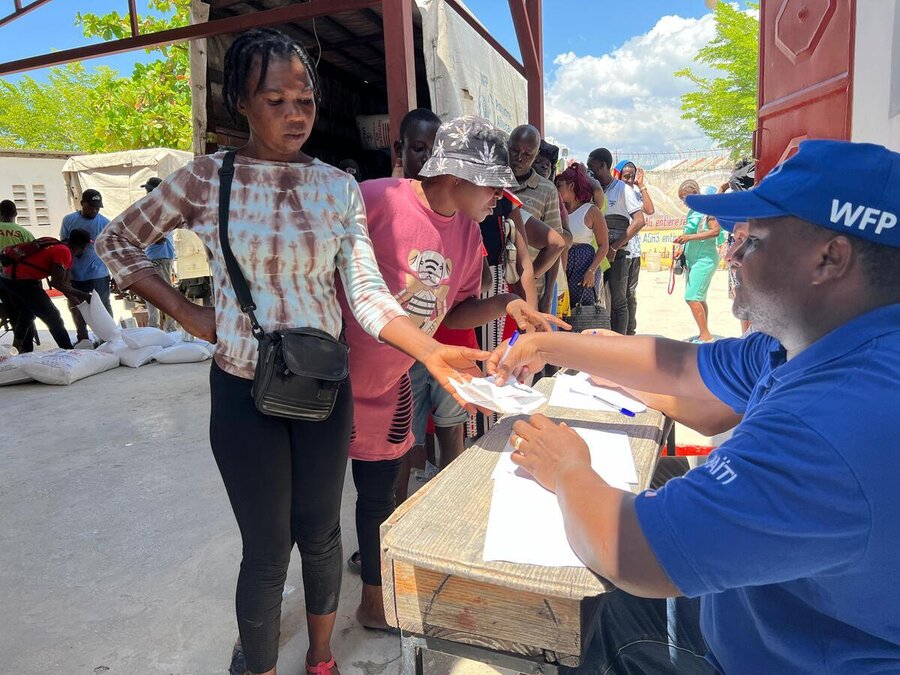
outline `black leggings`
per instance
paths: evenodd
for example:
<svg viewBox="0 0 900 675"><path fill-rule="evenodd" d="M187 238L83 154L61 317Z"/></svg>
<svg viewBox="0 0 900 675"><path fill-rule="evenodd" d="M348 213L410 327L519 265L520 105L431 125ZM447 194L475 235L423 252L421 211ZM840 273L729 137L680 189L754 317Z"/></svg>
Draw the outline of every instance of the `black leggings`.
<svg viewBox="0 0 900 675"><path fill-rule="evenodd" d="M381 586L380 525L391 515L395 508L395 493L404 457L398 459L369 462L353 459L352 464L352 474L357 491L356 522L361 564L361 579L365 584Z"/></svg>
<svg viewBox="0 0 900 675"><path fill-rule="evenodd" d="M210 375L211 399L210 442L242 536L243 552L236 592L236 609L239 631L248 668L253 672L266 672L277 664L282 594L292 547L296 541L301 557L306 609L311 614L326 615L336 611L341 588L342 562L340 507L353 418L352 396L349 379L343 384L331 418L320 423L289 420L259 414L250 395L252 381L225 373L213 362Z"/></svg>

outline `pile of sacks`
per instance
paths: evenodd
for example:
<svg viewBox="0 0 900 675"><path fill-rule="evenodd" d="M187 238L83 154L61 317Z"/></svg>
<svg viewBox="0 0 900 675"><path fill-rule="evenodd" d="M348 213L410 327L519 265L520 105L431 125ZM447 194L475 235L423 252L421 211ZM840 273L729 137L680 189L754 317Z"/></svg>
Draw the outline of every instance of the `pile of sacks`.
<svg viewBox="0 0 900 675"><path fill-rule="evenodd" d="M95 350L64 350L60 349L5 356L0 352L0 386L36 381L47 384L68 385L83 378L98 374L122 365L137 368L153 361L166 364L198 362L212 358L214 345L201 341L183 342L179 333L167 333L154 328L121 329L119 339L105 343Z"/></svg>
<svg viewBox="0 0 900 675"><path fill-rule="evenodd" d="M95 351L117 356L121 365L136 368L155 360L160 363L182 363L202 361L212 357L212 346L205 342L182 342L180 333L167 333L159 329L149 327L122 329L117 325L100 300L99 296L94 290L91 301L80 304L79 309L90 328L105 342Z"/></svg>
<svg viewBox="0 0 900 675"><path fill-rule="evenodd" d="M181 332L167 333L159 329L146 327L122 329L113 321L94 290L92 303L83 303L78 307L93 332L105 342L95 350L67 350L57 349L11 356L8 350L0 350L0 386L36 381L48 384L65 385L122 365L137 368L153 361L166 364L198 362L212 358L214 346L204 341L183 341Z"/></svg>
<svg viewBox="0 0 900 675"><path fill-rule="evenodd" d="M101 345L95 352L118 356L121 365L136 368L140 367L152 361L166 364L196 362L206 360L212 356L213 346L204 341L183 342L180 333L168 333L156 328L142 328L118 329L118 333L110 340Z"/></svg>

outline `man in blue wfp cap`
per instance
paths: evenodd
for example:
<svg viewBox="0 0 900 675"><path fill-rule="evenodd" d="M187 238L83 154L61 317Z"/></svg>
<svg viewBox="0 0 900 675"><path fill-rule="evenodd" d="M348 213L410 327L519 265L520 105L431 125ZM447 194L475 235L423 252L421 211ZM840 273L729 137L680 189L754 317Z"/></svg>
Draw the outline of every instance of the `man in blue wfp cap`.
<svg viewBox="0 0 900 675"><path fill-rule="evenodd" d="M900 671L900 457L898 450L900 384L900 155L876 145L810 140L751 191L688 197L688 206L744 231L729 260L738 280L733 313L752 322L758 333L701 346L650 337L602 337L548 333L522 336L500 365L501 346L487 367L503 377L537 371L546 363L585 371L627 387L680 421L711 435L739 421L733 437L711 454L706 464L638 496L612 488L591 470L586 445L569 429L539 415L514 423L514 460L558 496L571 545L587 566L618 586L602 610L582 672L872 673ZM854 166L854 172L835 173L834 166Z"/></svg>

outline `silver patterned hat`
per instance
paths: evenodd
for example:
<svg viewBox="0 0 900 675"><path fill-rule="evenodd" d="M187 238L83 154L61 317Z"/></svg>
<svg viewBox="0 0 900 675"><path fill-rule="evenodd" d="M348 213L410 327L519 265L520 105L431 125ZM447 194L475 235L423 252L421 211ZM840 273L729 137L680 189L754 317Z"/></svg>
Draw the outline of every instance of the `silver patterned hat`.
<svg viewBox="0 0 900 675"><path fill-rule="evenodd" d="M443 175L451 175L479 186L500 188L517 187L518 183L508 163L507 134L483 118L470 115L460 117L441 125L436 135L432 155L419 173L423 177L433 177Z"/></svg>

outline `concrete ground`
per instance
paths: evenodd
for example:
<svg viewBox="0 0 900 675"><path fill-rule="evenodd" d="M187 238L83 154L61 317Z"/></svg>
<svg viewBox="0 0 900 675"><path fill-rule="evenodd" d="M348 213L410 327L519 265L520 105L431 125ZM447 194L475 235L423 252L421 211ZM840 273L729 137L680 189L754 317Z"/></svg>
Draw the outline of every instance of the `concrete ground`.
<svg viewBox="0 0 900 675"><path fill-rule="evenodd" d="M121 368L63 387L29 384L0 389L5 425L0 450L0 593L0 672L27 675L111 673L125 675L226 673L236 635L232 596L241 552L238 532L208 444L208 363L147 366L137 370ZM346 573L333 646L343 674L390 675L399 671L399 639L360 628L352 617L359 597L360 578ZM673 296L666 295L667 273L644 273L639 288L639 331L686 339L697 332L682 300L683 280ZM289 592L284 601L279 673L301 674L307 645L299 562L296 553L288 575ZM724 273L717 274L710 293L711 328L717 335L738 335L739 323L731 316ZM342 516L345 555L355 549L354 492L348 473ZM494 673L486 665L431 662L428 673ZM696 440L679 432L679 443Z"/></svg>

